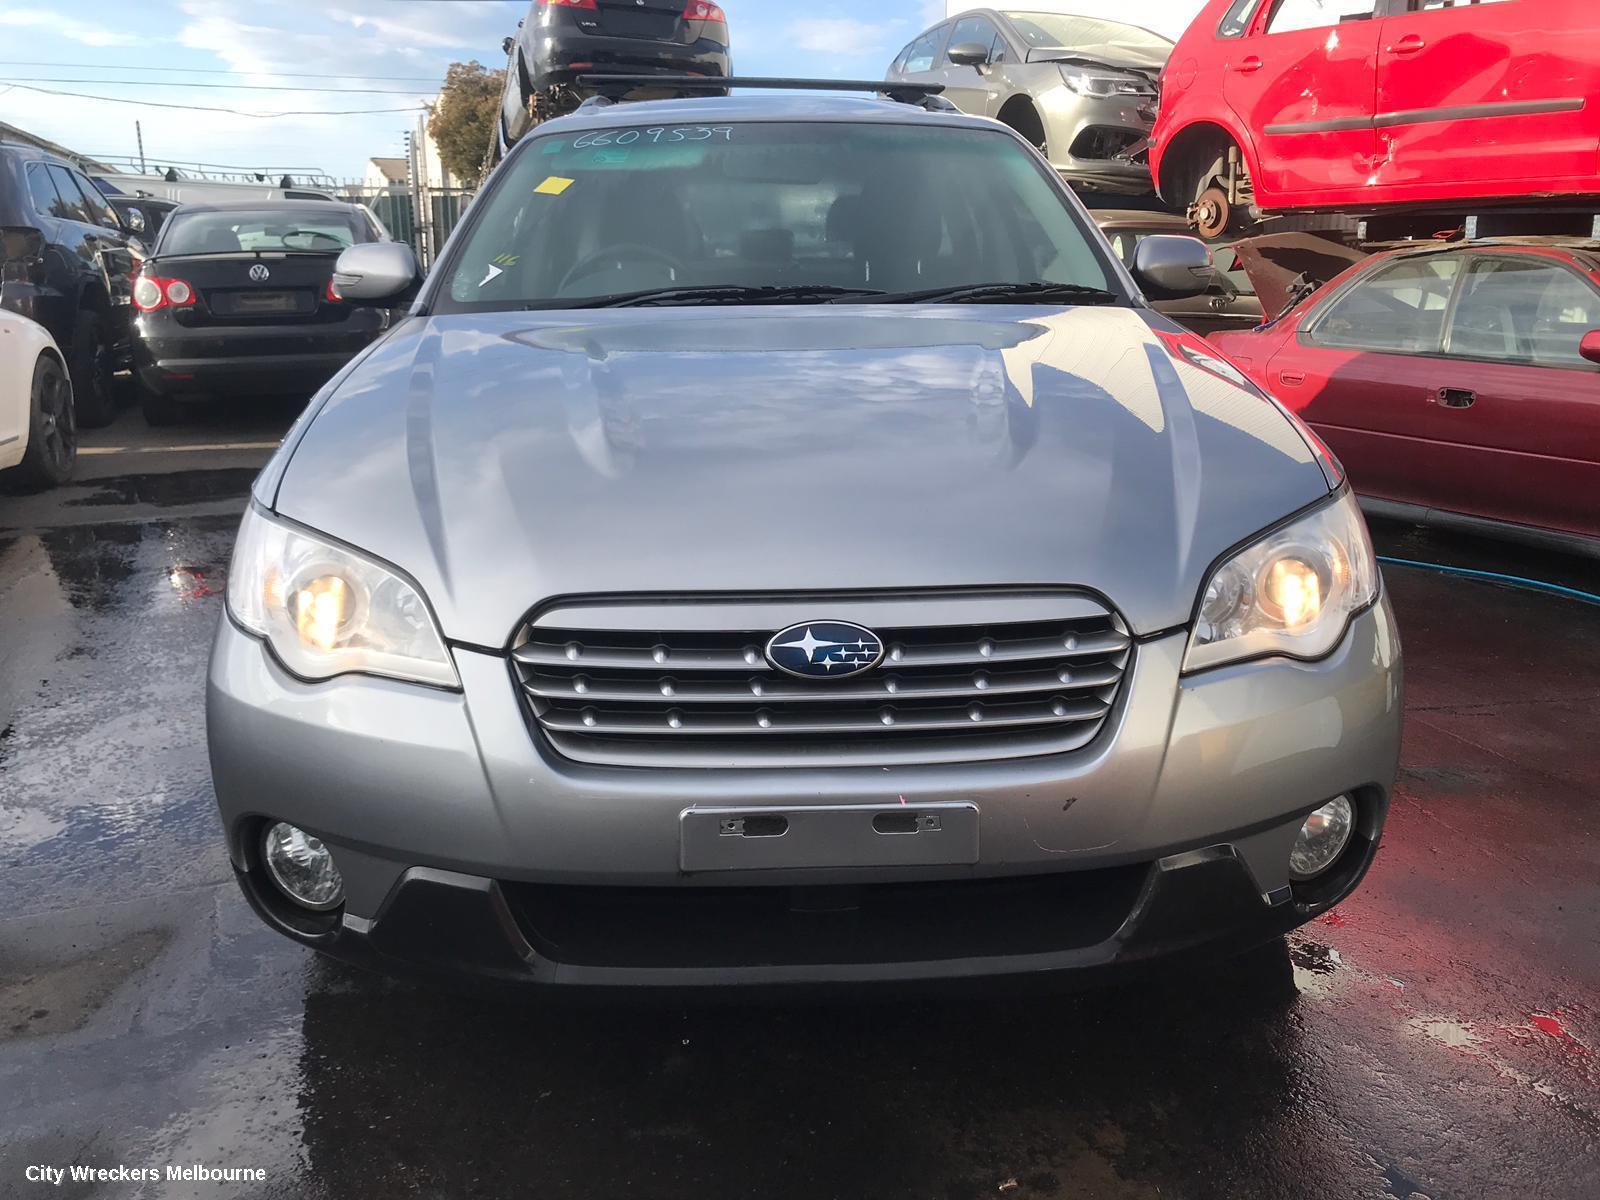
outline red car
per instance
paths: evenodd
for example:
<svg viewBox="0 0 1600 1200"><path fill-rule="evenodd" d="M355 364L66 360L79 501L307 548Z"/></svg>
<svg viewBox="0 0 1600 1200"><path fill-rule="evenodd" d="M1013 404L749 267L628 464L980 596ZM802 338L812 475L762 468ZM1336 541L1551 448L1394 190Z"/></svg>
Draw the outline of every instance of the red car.
<svg viewBox="0 0 1600 1200"><path fill-rule="evenodd" d="M1335 278L1272 325L1253 331L1214 334L1211 340L1232 362L1308 422L1341 459L1369 512L1502 534L1600 556L1600 243L1572 238L1417 245L1373 256Z"/></svg>
<svg viewBox="0 0 1600 1200"><path fill-rule="evenodd" d="M1204 236L1219 235L1248 203L1266 211L1329 209L1368 211L1377 206L1474 202L1557 196L1600 196L1600 2L1580 0L1211 0L1176 45L1164 73L1159 117L1151 138L1150 163L1160 196L1177 210L1195 203Z"/></svg>

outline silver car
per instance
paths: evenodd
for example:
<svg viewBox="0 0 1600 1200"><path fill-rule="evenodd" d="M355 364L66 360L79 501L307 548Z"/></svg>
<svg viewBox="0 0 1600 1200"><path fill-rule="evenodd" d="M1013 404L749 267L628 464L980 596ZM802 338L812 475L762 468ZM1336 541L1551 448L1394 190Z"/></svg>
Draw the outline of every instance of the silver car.
<svg viewBox="0 0 1600 1200"><path fill-rule="evenodd" d="M425 283L403 245L357 245L342 255L335 284L346 301L389 304L420 287L409 315L321 390L256 483L235 552L207 689L211 762L226 840L244 892L266 922L303 944L358 962L581 987L799 985L1110 972L1168 954L1216 955L1271 939L1345 898L1374 859L1396 769L1401 711L1401 648L1364 524L1337 464L1300 423L1146 301L1204 287L1209 257L1192 238L1145 237L1125 269L1065 185L1012 130L934 105L839 96L736 97L587 106L538 128L495 171Z"/></svg>
<svg viewBox="0 0 1600 1200"><path fill-rule="evenodd" d="M1150 194L1154 189L1148 163L1148 138L1157 116L1158 78L1174 43L1140 27L1095 18L1028 11L983 9L971 11L934 26L903 49L888 70L888 80L942 84L945 97L966 113L998 119L1023 135L1075 186L1117 194Z"/></svg>

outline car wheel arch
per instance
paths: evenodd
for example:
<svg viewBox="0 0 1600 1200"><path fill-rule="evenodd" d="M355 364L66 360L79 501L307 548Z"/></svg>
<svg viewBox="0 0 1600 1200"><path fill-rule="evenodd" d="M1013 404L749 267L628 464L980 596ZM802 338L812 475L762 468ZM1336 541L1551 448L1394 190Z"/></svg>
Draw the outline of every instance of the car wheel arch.
<svg viewBox="0 0 1600 1200"><path fill-rule="evenodd" d="M1213 119L1203 118L1189 123L1167 138L1161 152L1156 182L1158 194L1170 205L1187 205L1193 202L1203 187L1217 176L1216 165L1225 161L1229 147L1238 147L1247 174L1252 181L1258 180L1257 159L1250 141L1236 130Z"/></svg>
<svg viewBox="0 0 1600 1200"><path fill-rule="evenodd" d="M1025 92L1017 92L1005 100L997 111L995 118L1023 137L1037 148L1047 145L1046 131L1042 115L1031 95Z"/></svg>

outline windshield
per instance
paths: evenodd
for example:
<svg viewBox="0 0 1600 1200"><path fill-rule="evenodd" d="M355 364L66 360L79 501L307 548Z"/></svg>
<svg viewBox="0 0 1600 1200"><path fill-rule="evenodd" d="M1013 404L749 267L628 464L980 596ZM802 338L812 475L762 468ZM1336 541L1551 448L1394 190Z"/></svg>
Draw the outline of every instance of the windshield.
<svg viewBox="0 0 1600 1200"><path fill-rule="evenodd" d="M265 209L175 213L167 221L158 253L164 255L251 252L309 251L336 254L353 243L373 240L356 216L338 211L314 214L290 211Z"/></svg>
<svg viewBox="0 0 1600 1200"><path fill-rule="evenodd" d="M1005 15L1031 48L1064 48L1082 51L1124 50L1140 54L1167 55L1172 51L1174 43L1150 31L1134 26L1088 17L1043 13L1006 11Z"/></svg>
<svg viewBox="0 0 1600 1200"><path fill-rule="evenodd" d="M506 166L453 260L436 311L568 306L655 289L767 287L897 293L987 283L1047 283L1113 290L1121 297L1088 233L1030 153L1004 133L939 127L811 122L805 123L733 123L717 127L640 125L529 139Z"/></svg>

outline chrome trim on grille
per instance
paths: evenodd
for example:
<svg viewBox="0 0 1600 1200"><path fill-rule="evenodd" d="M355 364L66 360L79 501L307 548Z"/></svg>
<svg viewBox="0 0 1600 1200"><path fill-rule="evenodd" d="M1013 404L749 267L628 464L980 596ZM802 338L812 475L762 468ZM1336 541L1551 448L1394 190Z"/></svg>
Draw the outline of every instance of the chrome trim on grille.
<svg viewBox="0 0 1600 1200"><path fill-rule="evenodd" d="M679 598L562 601L537 615L514 639L513 669L539 731L562 756L595 764L747 767L828 761L890 763L973 761L1079 750L1095 739L1114 705L1134 647L1119 616L1082 592L993 592L738 600ZM768 664L761 649L774 631L809 619L851 621L878 633L887 647L883 662L870 672L834 682L792 677Z"/></svg>

